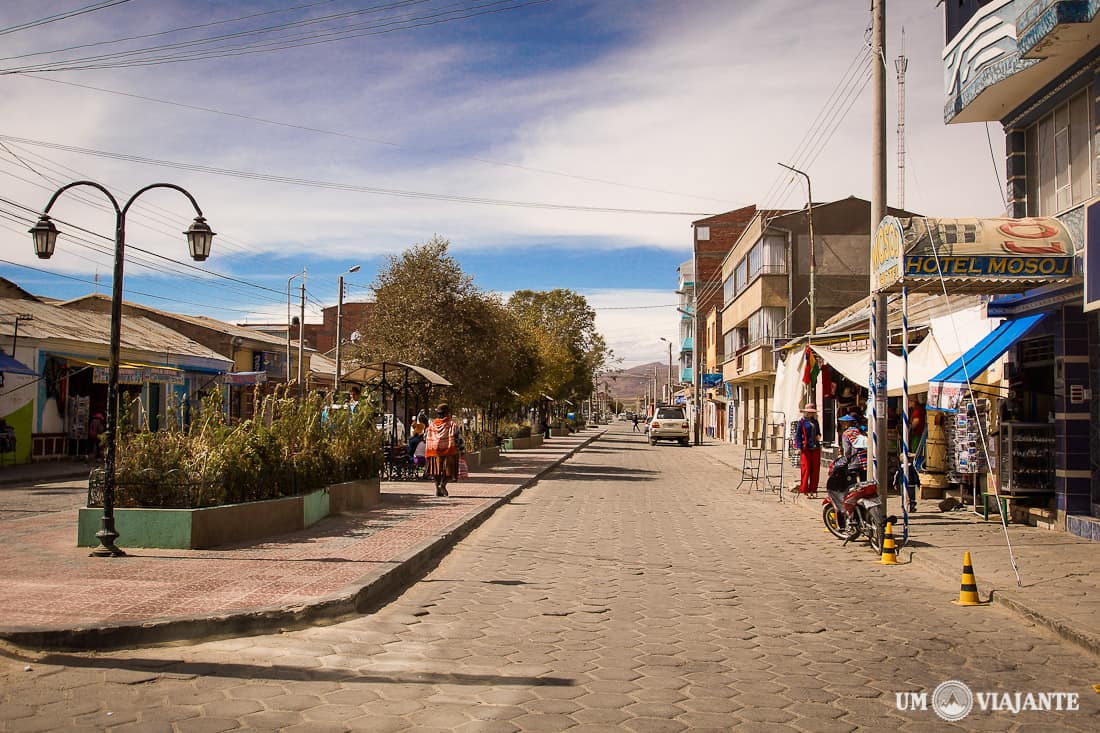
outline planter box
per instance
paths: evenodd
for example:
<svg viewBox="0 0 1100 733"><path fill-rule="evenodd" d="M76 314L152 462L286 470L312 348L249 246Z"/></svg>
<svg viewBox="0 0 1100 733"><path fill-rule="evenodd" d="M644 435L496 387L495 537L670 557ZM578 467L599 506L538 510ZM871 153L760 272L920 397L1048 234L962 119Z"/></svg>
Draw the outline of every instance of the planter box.
<svg viewBox="0 0 1100 733"><path fill-rule="evenodd" d="M500 450L496 447L489 448L483 448L480 452L480 465L483 470L495 464L499 461Z"/></svg>
<svg viewBox="0 0 1100 733"><path fill-rule="evenodd" d="M120 535L119 544L124 547L146 547L176 549L203 549L228 544L249 541L303 529L334 513L367 508L380 502L380 479L370 479L333 485L304 495L255 502L191 509L115 508L115 525ZM102 507L84 507L79 510L77 546L92 547L99 544L95 536L101 525Z"/></svg>
<svg viewBox="0 0 1100 733"><path fill-rule="evenodd" d="M481 451L475 451L473 452L466 452L464 457L468 467L471 472L479 469L481 465Z"/></svg>
<svg viewBox="0 0 1100 733"><path fill-rule="evenodd" d="M544 437L540 433L526 438L512 438L512 450L523 450L527 449L538 448L543 445Z"/></svg>

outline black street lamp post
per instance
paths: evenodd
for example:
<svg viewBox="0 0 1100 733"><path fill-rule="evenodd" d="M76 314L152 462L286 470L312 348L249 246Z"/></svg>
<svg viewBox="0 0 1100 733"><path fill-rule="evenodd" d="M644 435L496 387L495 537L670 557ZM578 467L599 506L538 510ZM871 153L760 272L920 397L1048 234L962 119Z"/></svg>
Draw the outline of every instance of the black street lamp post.
<svg viewBox="0 0 1100 733"><path fill-rule="evenodd" d="M204 219L200 208L192 195L177 185L165 183L155 183L140 189L121 207L107 188L95 182L82 180L66 184L53 194L35 226L29 230L33 237L36 255L43 260L53 256L59 231L47 215L59 196L68 189L80 186L89 186L97 189L106 195L116 212L115 247L111 315L110 348L106 421L106 444L102 528L96 535L101 545L90 554L102 557L117 557L126 554L115 545L118 535L114 520L114 508L117 426L118 418L117 411L123 290L125 234L125 218L130 207L141 194L155 188L168 188L181 192L189 199L197 215L186 233L191 257L196 261L205 261L209 255L214 233Z"/></svg>

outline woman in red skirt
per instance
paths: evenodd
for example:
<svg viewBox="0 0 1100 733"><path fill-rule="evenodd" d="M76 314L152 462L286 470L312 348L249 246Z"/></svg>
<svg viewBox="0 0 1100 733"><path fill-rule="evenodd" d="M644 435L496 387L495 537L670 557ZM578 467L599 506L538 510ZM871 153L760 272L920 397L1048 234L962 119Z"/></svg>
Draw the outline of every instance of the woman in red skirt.
<svg viewBox="0 0 1100 733"><path fill-rule="evenodd" d="M437 418L431 421L426 432L426 474L434 478L437 496L447 496L447 482L458 478L458 458L464 454L464 445L460 426L451 416L449 405L442 403L436 408Z"/></svg>

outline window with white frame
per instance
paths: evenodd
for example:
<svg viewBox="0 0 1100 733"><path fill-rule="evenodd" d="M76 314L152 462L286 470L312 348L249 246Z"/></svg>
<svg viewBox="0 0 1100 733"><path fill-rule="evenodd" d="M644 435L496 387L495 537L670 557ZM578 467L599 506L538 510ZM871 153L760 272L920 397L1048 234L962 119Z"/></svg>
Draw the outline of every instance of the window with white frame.
<svg viewBox="0 0 1100 733"><path fill-rule="evenodd" d="M735 278L735 274L731 273L723 282L723 304L729 304L734 298L736 294Z"/></svg>
<svg viewBox="0 0 1100 733"><path fill-rule="evenodd" d="M696 229L696 233L697 241L709 241L710 235L709 226L697 226Z"/></svg>
<svg viewBox="0 0 1100 733"><path fill-rule="evenodd" d="M1092 87L1089 86L1031 126L1026 132L1027 196L1027 214L1031 216L1048 216L1057 214L1084 202L1092 197L1094 189L1092 170L1092 113L1091 109Z"/></svg>

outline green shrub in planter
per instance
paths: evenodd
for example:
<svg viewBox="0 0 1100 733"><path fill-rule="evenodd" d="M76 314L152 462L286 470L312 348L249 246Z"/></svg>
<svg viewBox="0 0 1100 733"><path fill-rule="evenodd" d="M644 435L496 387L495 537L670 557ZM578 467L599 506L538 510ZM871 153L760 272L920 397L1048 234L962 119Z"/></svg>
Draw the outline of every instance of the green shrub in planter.
<svg viewBox="0 0 1100 733"><path fill-rule="evenodd" d="M314 394L303 400L290 399L284 391L255 401L254 417L232 426L225 421L220 394L213 393L205 398L196 417L185 431L169 414L168 429L155 432L132 429L132 422L121 416L116 467L116 506L192 508L262 500L301 494L331 484L378 477L381 460L381 441L370 409L336 410L326 415L320 395ZM98 482L92 480L90 498L95 502Z"/></svg>

